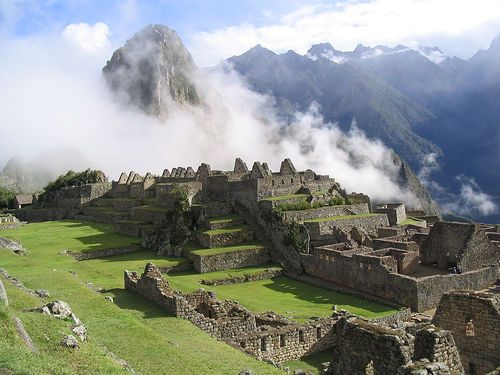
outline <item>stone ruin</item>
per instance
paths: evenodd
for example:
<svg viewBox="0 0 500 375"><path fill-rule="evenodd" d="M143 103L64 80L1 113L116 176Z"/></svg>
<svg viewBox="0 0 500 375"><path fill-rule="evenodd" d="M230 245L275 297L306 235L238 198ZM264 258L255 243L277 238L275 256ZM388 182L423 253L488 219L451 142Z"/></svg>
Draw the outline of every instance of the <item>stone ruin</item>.
<svg viewBox="0 0 500 375"><path fill-rule="evenodd" d="M494 284L499 278L500 231L498 226L444 222L418 211L407 211L402 203L378 204L373 213L369 197L359 193L347 194L332 177L315 174L312 170L298 171L289 159L282 161L279 172L272 172L267 163L255 162L250 169L240 158L236 160L232 171L218 171L203 163L195 170L191 167L176 167L157 176L148 173L143 177L134 172L124 173L111 184L96 184L65 189L58 193L52 209L25 211L34 221L76 216L83 219L113 223L117 232L142 237L143 245L171 256L188 256L198 272L241 267L272 261L281 265L286 276L328 289L338 290L385 304L410 307L413 312L422 312L438 306L442 295L455 290L482 290ZM301 324L275 317L260 316L231 301L218 301L213 293L202 290L189 294L173 291L154 266L148 265L142 277L130 272L125 273L126 287L153 300L174 315L188 320L212 336L261 359L280 363L329 348L334 349L335 359L330 367L331 373L343 373L383 374L458 374L464 372L457 363L456 347L460 353L466 373L483 373L498 366L498 358L485 359L467 353L469 335L464 342L460 337L459 329L441 320L434 323L448 331L431 328L418 332L399 327L386 328L400 333L367 328L367 322L340 314ZM185 195L189 212L193 214L190 222L178 226L185 240L194 239L204 247L211 248L255 239L264 245L244 253L232 252L209 257L185 252L182 247L186 242L171 244L168 236L163 237L155 230L169 224L167 213L175 209L179 190ZM391 353L392 365L367 348L363 352L370 353L350 364L342 348L352 345L344 330L379 343ZM234 233L212 238L195 229L207 224L207 219L229 214L239 216L234 225L247 225L234 239ZM285 240L290 227L297 229L302 245ZM305 202L310 208L277 213L281 207ZM468 312L475 327L480 316L460 303L457 311ZM345 205L328 203L339 198L356 200ZM441 356L438 343L446 343L448 358ZM413 224L400 225L407 217L414 218ZM439 307L435 317L445 316ZM449 331L456 337L454 343Z"/></svg>

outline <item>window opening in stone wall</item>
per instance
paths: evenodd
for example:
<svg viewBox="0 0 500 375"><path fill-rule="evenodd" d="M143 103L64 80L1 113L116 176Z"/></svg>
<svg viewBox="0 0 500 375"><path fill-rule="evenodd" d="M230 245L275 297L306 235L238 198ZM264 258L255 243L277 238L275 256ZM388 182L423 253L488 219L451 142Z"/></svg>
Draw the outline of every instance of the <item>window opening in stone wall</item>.
<svg viewBox="0 0 500 375"><path fill-rule="evenodd" d="M321 337L321 327L318 327L317 330L317 339L320 339Z"/></svg>
<svg viewBox="0 0 500 375"><path fill-rule="evenodd" d="M374 370L373 361L370 361L367 365L366 367L365 374L368 375L374 375Z"/></svg>
<svg viewBox="0 0 500 375"><path fill-rule="evenodd" d="M283 186L285 183L283 178L281 182Z"/></svg>
<svg viewBox="0 0 500 375"><path fill-rule="evenodd" d="M275 180L272 180L272 186L275 186Z"/></svg>
<svg viewBox="0 0 500 375"><path fill-rule="evenodd" d="M291 184L295 183L294 182L293 178L291 178Z"/></svg>
<svg viewBox="0 0 500 375"><path fill-rule="evenodd" d="M262 352L266 351L266 343L264 338L262 338L261 341L261 350Z"/></svg>
<svg viewBox="0 0 500 375"><path fill-rule="evenodd" d="M470 320L466 323L465 332L466 336L475 336L473 320L472 319L468 319Z"/></svg>
<svg viewBox="0 0 500 375"><path fill-rule="evenodd" d="M242 341L244 342L240 342L240 347L242 348L246 348L246 342Z"/></svg>
<svg viewBox="0 0 500 375"><path fill-rule="evenodd" d="M299 331L299 342L304 342L304 331Z"/></svg>
<svg viewBox="0 0 500 375"><path fill-rule="evenodd" d="M286 345L285 336L286 335L282 334L279 337L280 343L280 347L284 347Z"/></svg>

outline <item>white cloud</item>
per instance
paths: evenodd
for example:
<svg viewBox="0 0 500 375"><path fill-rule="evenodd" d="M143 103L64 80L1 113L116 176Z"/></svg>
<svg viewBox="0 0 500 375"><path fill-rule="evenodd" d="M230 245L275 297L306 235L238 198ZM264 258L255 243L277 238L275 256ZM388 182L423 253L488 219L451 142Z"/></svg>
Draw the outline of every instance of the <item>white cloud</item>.
<svg viewBox="0 0 500 375"><path fill-rule="evenodd" d="M247 24L198 33L189 40L188 45L197 63L203 66L215 65L221 60L244 52L258 43L279 53L291 49L304 54L311 45L320 42L329 42L336 48L342 50L351 50L359 43L373 46L379 44L394 46L398 44L414 45L439 45L446 54L468 57L478 49L488 47L490 42L500 31L500 8L498 0L477 0L473 2L464 0L374 0L367 2L359 2L345 1L333 6L306 6L282 17L278 23L260 27Z"/></svg>
<svg viewBox="0 0 500 375"><path fill-rule="evenodd" d="M98 22L92 26L87 23L69 24L62 33L63 37L86 51L93 52L106 48L110 46L110 42L108 39L111 33L107 25L101 22Z"/></svg>

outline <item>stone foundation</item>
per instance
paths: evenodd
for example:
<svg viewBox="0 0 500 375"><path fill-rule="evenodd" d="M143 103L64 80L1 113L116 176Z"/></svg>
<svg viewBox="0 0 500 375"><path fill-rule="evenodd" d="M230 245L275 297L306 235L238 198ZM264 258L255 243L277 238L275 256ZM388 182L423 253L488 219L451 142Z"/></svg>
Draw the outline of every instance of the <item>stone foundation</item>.
<svg viewBox="0 0 500 375"><path fill-rule="evenodd" d="M232 251L210 255L201 255L190 253L187 254L190 259L192 259L195 270L201 273L230 269L249 267L267 263L270 261L270 256L268 248L254 248L256 249L251 249Z"/></svg>

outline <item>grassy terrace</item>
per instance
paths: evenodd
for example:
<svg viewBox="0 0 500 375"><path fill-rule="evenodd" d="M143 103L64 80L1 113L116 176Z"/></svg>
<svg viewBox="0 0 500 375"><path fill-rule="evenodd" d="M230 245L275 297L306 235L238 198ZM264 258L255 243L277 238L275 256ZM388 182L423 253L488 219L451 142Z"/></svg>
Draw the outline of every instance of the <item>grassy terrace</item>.
<svg viewBox="0 0 500 375"><path fill-rule="evenodd" d="M414 219L410 218L406 218L405 220L398 224L399 225L413 224L417 225L421 223L421 221L419 220Z"/></svg>
<svg viewBox="0 0 500 375"><path fill-rule="evenodd" d="M271 310L300 321L306 321L312 316L329 316L332 312L332 305L336 304L339 309L345 309L368 318L378 317L395 312L393 308L375 303L351 296L326 290L296 281L285 276L281 276L274 279L249 282L242 284L225 285L205 287L215 291L218 299L224 299L236 300L251 311L260 312ZM199 280L203 280L222 278L231 275L243 274L249 270L258 270L263 268L253 268L214 272L201 275L193 271L177 273L165 276L173 289L179 289L185 292L193 292L201 287Z"/></svg>
<svg viewBox="0 0 500 375"><path fill-rule="evenodd" d="M382 214L364 213L365 214L351 215L337 216L314 219L303 221L306 222L319 222L332 221L348 219L364 217L379 216L383 215Z"/></svg>
<svg viewBox="0 0 500 375"><path fill-rule="evenodd" d="M256 241L251 241L253 242L248 242L232 246L216 248L204 248L200 246L192 245L188 245L183 247L185 251L194 254L202 256L208 255L212 255L237 251L254 249L259 248L259 249L265 247L261 243Z"/></svg>
<svg viewBox="0 0 500 375"><path fill-rule="evenodd" d="M164 212L166 213L172 211L170 208L161 207L154 205L145 205L143 206L139 206L132 209L135 210L148 210L153 211Z"/></svg>
<svg viewBox="0 0 500 375"><path fill-rule="evenodd" d="M198 279L209 280L214 280L225 279L233 277L238 277L246 275L256 275L261 274L266 272L268 268L273 268L281 270L281 267L273 264L266 264L262 265L237 269L219 271L208 273L201 275L197 273ZM184 276L192 273L187 272L189 273L183 272L185 273L178 273L171 276L175 278L180 275Z"/></svg>
<svg viewBox="0 0 500 375"><path fill-rule="evenodd" d="M269 201L276 201L283 200L294 199L305 198L309 196L308 194L288 194L290 195L275 196L262 199L262 200Z"/></svg>
<svg viewBox="0 0 500 375"><path fill-rule="evenodd" d="M212 224L219 223L223 223L230 222L238 220L241 220L242 218L240 215L236 214L230 214L228 215L217 217L207 220L207 222Z"/></svg>
<svg viewBox="0 0 500 375"><path fill-rule="evenodd" d="M96 201L101 202L109 203L111 204L114 202L134 201L139 201L142 199L136 198L97 198Z"/></svg>
<svg viewBox="0 0 500 375"><path fill-rule="evenodd" d="M128 214L128 212L120 211L115 210L113 207L88 207L85 209L91 210L96 212L100 212L112 215L121 215Z"/></svg>
<svg viewBox="0 0 500 375"><path fill-rule="evenodd" d="M211 236L220 234L231 233L246 231L253 230L252 226L247 225L238 226L238 227L222 229L206 230L202 230L198 231Z"/></svg>
<svg viewBox="0 0 500 375"><path fill-rule="evenodd" d="M118 221L118 223L135 224L139 224L146 225L150 223L148 222L139 220L135 220L129 219L127 220L122 220Z"/></svg>
<svg viewBox="0 0 500 375"><path fill-rule="evenodd" d="M113 225L74 221L30 223L20 229L2 231L2 236L21 239L24 245L30 252L30 256L19 256L8 250L0 250L0 265L31 289L46 289L51 293L50 300L60 299L69 303L75 313L86 324L89 334L89 342L80 344L80 350L72 351L62 348L58 344L70 323L48 318L41 314L18 312L24 308L40 306L39 302L3 281L12 305L10 310L0 306L0 374L7 368L18 374L128 374L100 349L97 343L101 342L119 357L124 359L137 371L145 375L174 374L178 375L200 373L209 375L236 374L249 367L254 374L283 374L280 370L252 358L239 351L213 339L187 321L170 316L152 302L124 289L123 269L142 272L147 261L151 261L160 266L176 263L180 259L159 257L152 252L139 252L125 255L79 262L58 252L69 248L77 250L115 247L130 241L130 237L113 234ZM13 329L11 315L14 309L40 350L37 354L28 352ZM100 294L90 289L83 281L88 281L107 289L108 293ZM103 298L107 295L114 297L114 304ZM44 333L50 338L48 342Z"/></svg>

